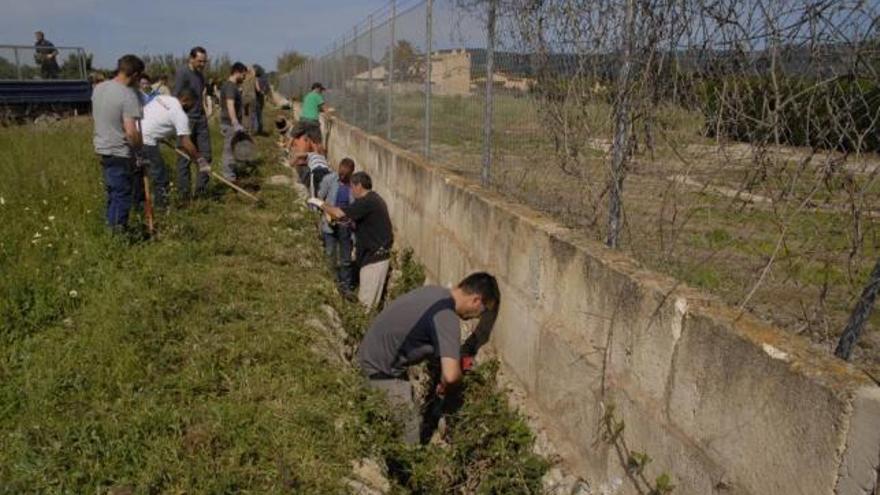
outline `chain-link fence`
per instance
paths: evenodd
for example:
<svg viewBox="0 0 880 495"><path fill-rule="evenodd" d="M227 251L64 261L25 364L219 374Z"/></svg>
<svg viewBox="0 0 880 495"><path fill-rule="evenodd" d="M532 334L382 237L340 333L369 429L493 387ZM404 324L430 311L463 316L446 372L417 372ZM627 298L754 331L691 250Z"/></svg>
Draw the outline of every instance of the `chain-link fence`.
<svg viewBox="0 0 880 495"><path fill-rule="evenodd" d="M626 250L650 267L716 293L742 310L751 310L831 349L847 327L865 330L856 354L866 362L880 365L880 339L877 315L860 327L880 284L880 269L869 275L880 254L878 185L880 134L880 41L878 3L855 0L599 0L438 0L392 3L351 30L323 54L283 78L282 89L296 98L315 80L329 86L328 102L343 118L500 191L544 211L610 245Z"/></svg>

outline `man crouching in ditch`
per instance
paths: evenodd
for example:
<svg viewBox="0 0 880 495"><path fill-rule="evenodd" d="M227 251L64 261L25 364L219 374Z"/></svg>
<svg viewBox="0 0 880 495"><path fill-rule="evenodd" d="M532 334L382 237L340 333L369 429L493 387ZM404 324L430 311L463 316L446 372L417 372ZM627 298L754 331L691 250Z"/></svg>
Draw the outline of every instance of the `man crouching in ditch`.
<svg viewBox="0 0 880 495"><path fill-rule="evenodd" d="M462 379L460 320L479 318L487 311L495 312L501 299L496 278L484 271L468 275L453 289L436 286L421 287L399 297L378 314L361 342L357 356L362 372L367 378L370 386L384 392L395 414L404 426L404 439L409 445L428 440L427 433L422 427L420 406L413 395L413 388L407 377L407 368L430 359L439 360L440 378L435 393L441 399Z"/></svg>

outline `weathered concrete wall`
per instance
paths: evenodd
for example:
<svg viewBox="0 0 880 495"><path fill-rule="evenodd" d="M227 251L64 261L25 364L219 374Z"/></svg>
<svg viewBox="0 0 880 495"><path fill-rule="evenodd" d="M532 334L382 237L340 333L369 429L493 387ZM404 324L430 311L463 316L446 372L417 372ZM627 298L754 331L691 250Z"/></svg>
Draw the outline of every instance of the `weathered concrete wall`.
<svg viewBox="0 0 880 495"><path fill-rule="evenodd" d="M506 370L526 392L530 406L563 456L567 468L598 484L619 478L625 481L620 493L645 493L644 487L662 473L669 473L682 494L870 494L876 488L880 449L880 389L859 371L748 315L742 315L714 299L640 267L636 262L588 239L523 206L510 203L470 182L425 163L418 157L336 119L328 136L331 162L348 155L373 176L375 190L388 201L399 244L412 247L433 281L452 284L471 271L484 268L498 276L504 300L491 342ZM641 476L625 471L629 451L645 452L653 459ZM609 441L606 424L623 421L623 432Z"/></svg>

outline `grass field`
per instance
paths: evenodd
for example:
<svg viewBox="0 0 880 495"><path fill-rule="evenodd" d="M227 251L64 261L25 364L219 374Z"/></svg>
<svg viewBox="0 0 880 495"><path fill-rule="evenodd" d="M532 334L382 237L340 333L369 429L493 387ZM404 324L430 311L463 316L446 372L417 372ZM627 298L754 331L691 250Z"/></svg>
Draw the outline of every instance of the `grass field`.
<svg viewBox="0 0 880 495"><path fill-rule="evenodd" d="M369 318L339 298L324 262L311 215L299 205L291 188L263 188L259 193L267 203L260 209L213 184L211 198L159 216L156 240L133 244L110 235L103 225L103 190L97 161L91 151L91 121L82 118L47 127L0 128L0 399L0 493L345 493L353 461L366 457L392 460L405 467L405 476L393 479L394 492L447 493L454 485L493 488L498 493L536 492L546 464L531 453L532 435L496 389L491 364L468 379L464 408L450 415L449 447L433 446L412 451L395 440L385 404L365 388L356 370L333 356L334 346L325 333L334 324L323 305L339 313L350 341L357 339ZM272 153L270 139L259 140L266 157ZM401 279L415 286L421 280L405 274ZM265 164L263 174L285 172ZM454 426L482 424L478 432ZM259 175L248 180L256 187L262 181Z"/></svg>
<svg viewBox="0 0 880 495"><path fill-rule="evenodd" d="M648 267L712 292L734 306L740 306L795 333L802 334L830 353L880 251L880 182L871 170L880 160L871 152L859 157L828 154L815 156L810 167L801 166L810 149L786 148L763 154L742 143L719 143L704 136L702 116L695 112L667 106L658 111L654 154L645 149L643 129L635 129L641 141L624 186L625 229L621 247ZM610 106L596 101L586 108L543 108L529 97L500 93L494 99L492 188L513 199L545 212L603 243L606 229L610 134ZM478 96L433 96L432 100L431 161L460 174L478 180L482 163L483 99ZM424 149L424 96L420 94L394 94L393 103L392 141L421 154ZM875 311L853 359L880 374L880 316ZM579 131L566 139L545 117L548 111L557 111ZM387 111L377 103L372 130L385 136ZM358 117L355 122L366 126L364 102L349 97L345 103L358 102L355 113L343 111L343 118ZM766 203L731 198L715 192L719 189L748 192ZM856 221L849 206L854 203L862 211ZM675 181L675 177L688 177L692 186ZM564 159L576 155L563 167Z"/></svg>

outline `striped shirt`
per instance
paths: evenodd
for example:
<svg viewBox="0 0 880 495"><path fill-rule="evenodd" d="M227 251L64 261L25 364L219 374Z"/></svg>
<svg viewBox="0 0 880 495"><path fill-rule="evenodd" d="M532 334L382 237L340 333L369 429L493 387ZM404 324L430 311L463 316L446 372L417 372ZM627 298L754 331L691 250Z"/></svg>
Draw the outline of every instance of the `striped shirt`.
<svg viewBox="0 0 880 495"><path fill-rule="evenodd" d="M308 153L307 158L308 162L307 163L309 170L312 171L319 167L329 168L326 158L322 155L317 153Z"/></svg>

